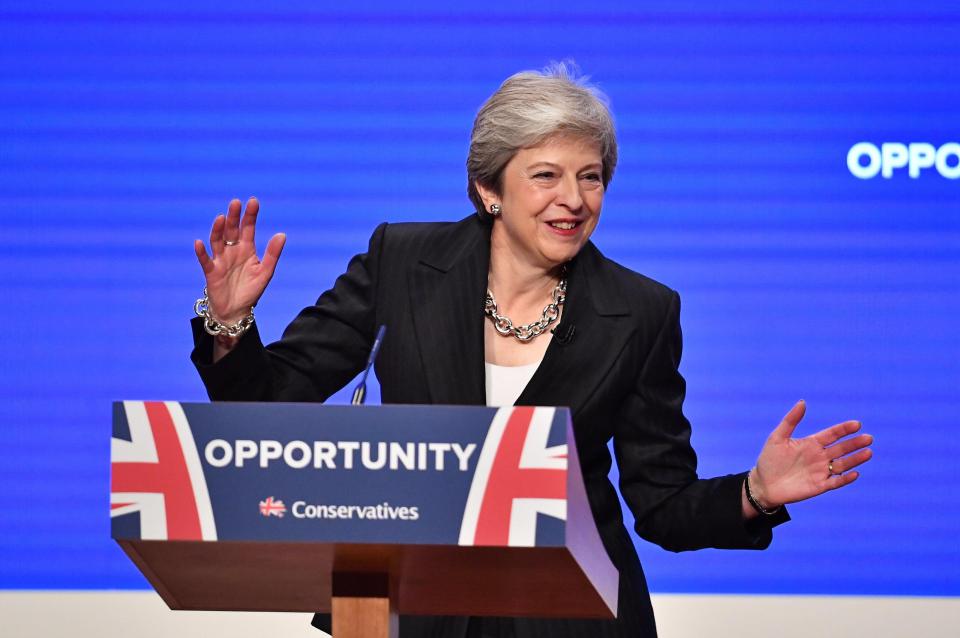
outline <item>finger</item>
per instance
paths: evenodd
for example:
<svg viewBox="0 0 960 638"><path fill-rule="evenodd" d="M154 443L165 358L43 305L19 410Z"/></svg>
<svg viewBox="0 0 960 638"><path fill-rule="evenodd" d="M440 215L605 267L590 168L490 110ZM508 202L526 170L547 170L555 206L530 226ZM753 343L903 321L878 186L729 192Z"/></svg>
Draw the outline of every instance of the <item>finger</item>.
<svg viewBox="0 0 960 638"><path fill-rule="evenodd" d="M240 235L239 237L241 241L253 243L255 234L255 227L257 216L259 209L259 202L255 197L251 197L247 202L244 214L240 223Z"/></svg>
<svg viewBox="0 0 960 638"><path fill-rule="evenodd" d="M868 461L872 458L872 450L865 449L845 457L833 460L832 465L834 474L843 474L854 468L859 466Z"/></svg>
<svg viewBox="0 0 960 638"><path fill-rule="evenodd" d="M830 427L812 435L815 441L822 446L826 447L831 445L843 437L858 431L862 425L859 421L847 421Z"/></svg>
<svg viewBox="0 0 960 638"><path fill-rule="evenodd" d="M261 264L268 280L273 277L276 266L285 244L286 237L284 233L278 233L271 238L268 243Z"/></svg>
<svg viewBox="0 0 960 638"><path fill-rule="evenodd" d="M234 242L239 239L239 231L241 204L240 199L233 199L229 204L226 219L223 238L224 241Z"/></svg>
<svg viewBox="0 0 960 638"><path fill-rule="evenodd" d="M856 480L859 476L859 472L855 471L851 471L841 475L836 475L826 482L826 491L834 490L848 485Z"/></svg>
<svg viewBox="0 0 960 638"><path fill-rule="evenodd" d="M224 245L224 234L225 216L220 214L214 220L210 235L210 246L214 259L223 253Z"/></svg>
<svg viewBox="0 0 960 638"><path fill-rule="evenodd" d="M205 274L209 274L214 268L213 263L207 252L202 240L196 238L194 245L196 255L201 266Z"/></svg>
<svg viewBox="0 0 960 638"><path fill-rule="evenodd" d="M850 453L866 447L873 443L873 437L868 434L862 434L853 438L840 441L835 444L825 448L825 451L829 454L831 458L836 459L845 456Z"/></svg>
<svg viewBox="0 0 960 638"><path fill-rule="evenodd" d="M799 400L784 417L771 434L770 438L776 440L786 440L791 437L795 429L804 416L806 407L805 401Z"/></svg>

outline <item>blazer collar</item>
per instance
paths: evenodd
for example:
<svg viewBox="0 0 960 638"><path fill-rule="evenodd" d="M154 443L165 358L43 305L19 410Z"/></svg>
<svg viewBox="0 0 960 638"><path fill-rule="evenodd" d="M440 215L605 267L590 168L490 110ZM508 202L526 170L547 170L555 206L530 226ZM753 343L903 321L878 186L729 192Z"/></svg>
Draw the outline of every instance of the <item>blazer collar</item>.
<svg viewBox="0 0 960 638"><path fill-rule="evenodd" d="M419 263L445 273L455 268L459 262L463 261L470 265L477 261L484 261L487 267L489 263L490 239L493 224L481 219L476 213L455 223L443 225L431 234Z"/></svg>
<svg viewBox="0 0 960 638"><path fill-rule="evenodd" d="M433 233L419 262L410 273L410 292L416 336L432 403L485 405L484 328L483 302L487 287L491 225L474 214L460 222L444 226ZM630 334L625 318L630 312L615 278L614 268L589 241L568 267L567 299L559 322L540 366L517 401L517 405L565 405L577 409L587 401L621 351Z"/></svg>

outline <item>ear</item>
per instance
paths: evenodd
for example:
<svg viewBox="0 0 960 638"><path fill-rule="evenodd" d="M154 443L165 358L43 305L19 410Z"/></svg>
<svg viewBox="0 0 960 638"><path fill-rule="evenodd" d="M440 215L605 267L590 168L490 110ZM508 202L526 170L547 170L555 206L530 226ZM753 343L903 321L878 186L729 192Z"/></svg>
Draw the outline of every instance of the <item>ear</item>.
<svg viewBox="0 0 960 638"><path fill-rule="evenodd" d="M485 211L488 212L492 204L499 204L501 200L500 196L498 195L492 190L480 184L479 181L475 181L474 185L484 204Z"/></svg>

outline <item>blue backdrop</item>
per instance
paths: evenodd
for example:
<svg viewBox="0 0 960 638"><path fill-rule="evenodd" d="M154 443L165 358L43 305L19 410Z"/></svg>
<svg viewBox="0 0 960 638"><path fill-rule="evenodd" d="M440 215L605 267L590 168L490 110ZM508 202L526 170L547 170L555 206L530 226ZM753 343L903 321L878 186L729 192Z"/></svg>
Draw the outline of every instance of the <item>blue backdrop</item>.
<svg viewBox="0 0 960 638"><path fill-rule="evenodd" d="M960 13L955 2L807 2L800 4L682 0L574 5L486 2L463 10L435 1L412 8L386 2L329 7L317 2L192 2L179 8L168 2L0 3L0 295L5 303L0 392L0 481L8 504L0 518L0 588L143 588L146 582L109 538L108 497L110 402L117 399L201 400L206 396L189 362L189 316L203 283L191 246L231 198L257 195L262 203L260 238L285 230L289 240L276 277L257 310L264 337L275 338L295 312L329 286L379 221L457 219L469 213L463 168L472 120L478 106L510 73L571 57L609 94L618 124L622 157L594 240L607 255L681 291L688 405L704 476L750 468L768 431L799 397L810 404L801 434L852 417L877 436L876 456L856 486L791 508L795 521L778 529L773 547L764 553L706 551L676 556L641 542L639 548L653 591L930 595L960 595L960 445L954 431L960 408L960 183L953 145L960 141ZM861 178L848 165L848 150L861 141L876 146L892 175ZM915 146L915 179L900 159L912 142L940 150L939 161L924 169L924 147ZM853 160L871 169L869 153Z"/></svg>

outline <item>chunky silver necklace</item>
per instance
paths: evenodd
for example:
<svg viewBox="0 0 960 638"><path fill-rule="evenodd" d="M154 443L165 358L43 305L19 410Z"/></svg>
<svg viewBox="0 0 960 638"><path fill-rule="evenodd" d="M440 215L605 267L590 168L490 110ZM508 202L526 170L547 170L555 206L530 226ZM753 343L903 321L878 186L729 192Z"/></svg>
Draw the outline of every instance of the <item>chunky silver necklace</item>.
<svg viewBox="0 0 960 638"><path fill-rule="evenodd" d="M498 313L497 303L492 292L488 289L485 296L484 312L492 321L497 332L503 336L513 336L522 342L527 342L540 335L553 323L560 317L560 306L564 305L567 282L565 278L562 278L552 292L552 301L543 309L541 318L537 321L524 325L515 327L511 319Z"/></svg>

